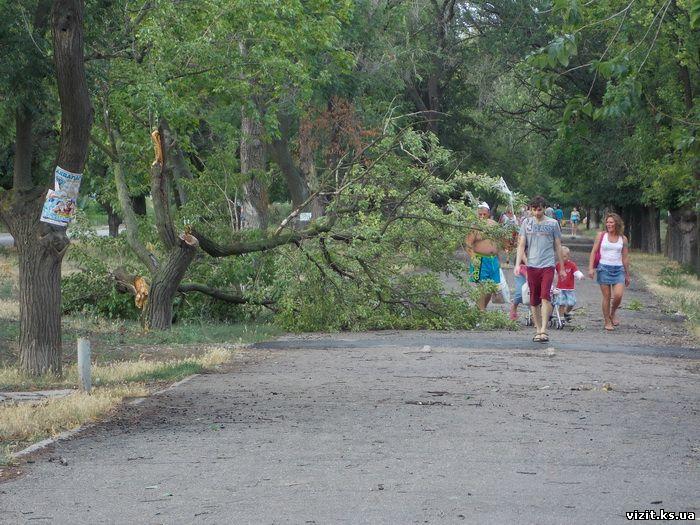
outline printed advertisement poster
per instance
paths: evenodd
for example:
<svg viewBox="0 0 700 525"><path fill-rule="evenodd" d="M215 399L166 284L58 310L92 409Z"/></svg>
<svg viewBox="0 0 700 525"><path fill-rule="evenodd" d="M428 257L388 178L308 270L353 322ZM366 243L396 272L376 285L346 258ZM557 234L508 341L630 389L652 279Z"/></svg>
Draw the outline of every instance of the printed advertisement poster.
<svg viewBox="0 0 700 525"><path fill-rule="evenodd" d="M55 172L55 185L54 189L48 191L42 211L40 221L60 226L68 226L74 219L77 207L77 201L82 175L69 172L57 166Z"/></svg>

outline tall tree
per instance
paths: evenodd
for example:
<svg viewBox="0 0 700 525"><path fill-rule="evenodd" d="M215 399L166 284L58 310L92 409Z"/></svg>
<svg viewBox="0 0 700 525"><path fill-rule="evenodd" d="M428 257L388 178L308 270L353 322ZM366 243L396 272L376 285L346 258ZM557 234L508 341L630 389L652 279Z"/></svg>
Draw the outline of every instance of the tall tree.
<svg viewBox="0 0 700 525"><path fill-rule="evenodd" d="M36 108L31 106L31 93L24 93L24 100L19 100L15 109L15 144L13 188L4 194L0 203L0 214L15 239L19 263L20 338L20 367L28 374L36 375L48 372L61 374L61 304L60 285L61 263L69 243L65 227L55 226L39 221L47 187L45 176L33 176L33 126L36 119ZM87 156L89 132L92 122L92 113L84 69L83 14L83 2L79 0L54 0L52 8L46 0L38 2L35 13L32 38L42 36L50 20L53 48L54 67L61 109L61 133L56 165L74 173L82 173Z"/></svg>

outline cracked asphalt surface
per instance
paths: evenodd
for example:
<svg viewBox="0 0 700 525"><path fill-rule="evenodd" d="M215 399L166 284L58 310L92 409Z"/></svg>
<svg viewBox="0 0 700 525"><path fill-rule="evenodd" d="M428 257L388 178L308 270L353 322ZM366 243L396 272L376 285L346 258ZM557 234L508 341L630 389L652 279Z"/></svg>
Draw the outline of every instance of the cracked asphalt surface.
<svg viewBox="0 0 700 525"><path fill-rule="evenodd" d="M0 484L0 523L249 523L254 524L303 523L624 523L626 511L652 509L700 512L700 431L699 416L700 355L675 317L664 314L645 291L634 283L625 301L636 298L646 306L640 311L622 311L622 330L603 334L594 283L582 282L576 325L561 331L552 331L549 345L531 343L531 329L508 332L378 332L289 336L241 350L225 374L203 375L137 406L124 406L113 420L98 425L34 458L21 478Z"/></svg>

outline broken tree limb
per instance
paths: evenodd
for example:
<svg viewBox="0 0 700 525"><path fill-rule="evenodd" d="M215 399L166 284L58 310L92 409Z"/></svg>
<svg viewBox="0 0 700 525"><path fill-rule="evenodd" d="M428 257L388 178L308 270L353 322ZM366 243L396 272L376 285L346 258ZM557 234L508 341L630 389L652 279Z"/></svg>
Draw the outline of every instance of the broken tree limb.
<svg viewBox="0 0 700 525"><path fill-rule="evenodd" d="M170 251L165 261L153 275L149 297L144 309L145 322L145 329L169 330L172 324L172 310L174 297L182 280L198 249L199 243L196 237L188 233L183 233L177 239L176 244Z"/></svg>
<svg viewBox="0 0 700 525"><path fill-rule="evenodd" d="M162 131L162 144L166 160L166 166L172 174L173 182L176 192L176 203L179 207L183 205L187 202L187 194L182 183L182 179L193 179L193 176L187 165L182 149L179 145L174 132L170 129L168 121L164 118L160 119L160 128Z"/></svg>
<svg viewBox="0 0 700 525"><path fill-rule="evenodd" d="M170 181L165 168L165 160L164 156L165 150L162 142L164 133L154 131L151 137L154 142L155 152L155 159L151 167L151 193L157 230L161 239L168 250L173 249L177 244L177 237L170 208L170 198L171 194L170 185Z"/></svg>
<svg viewBox="0 0 700 525"><path fill-rule="evenodd" d="M235 304L247 304L267 306L274 305L275 301L268 299L255 299L247 298L241 295L209 287L205 285L197 283L186 283L179 286L178 291L182 293L199 292L219 300Z"/></svg>
<svg viewBox="0 0 700 525"><path fill-rule="evenodd" d="M124 268L120 267L111 272L118 292L134 294L135 304L138 309L142 310L146 303L148 298L150 288L148 283L144 277L127 272Z"/></svg>
<svg viewBox="0 0 700 525"><path fill-rule="evenodd" d="M307 228L303 230L293 231L283 234L260 239L243 241L233 241L226 245L220 244L208 238L200 232L193 229L193 233L200 241L200 248L213 257L223 257L235 255L240 255L249 253L268 250L283 245L299 241L329 232L335 223L335 218L332 216L326 216L323 220L315 221Z"/></svg>

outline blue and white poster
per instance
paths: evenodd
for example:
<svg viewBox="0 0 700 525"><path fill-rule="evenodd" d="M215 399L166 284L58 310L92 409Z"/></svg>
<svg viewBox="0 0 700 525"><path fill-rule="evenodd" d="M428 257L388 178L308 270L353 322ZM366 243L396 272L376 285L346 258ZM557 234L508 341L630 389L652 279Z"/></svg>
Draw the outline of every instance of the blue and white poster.
<svg viewBox="0 0 700 525"><path fill-rule="evenodd" d="M77 207L77 201L82 175L69 172L57 166L55 170L55 185L54 189L48 191L42 211L40 220L47 223L67 227L74 219Z"/></svg>

